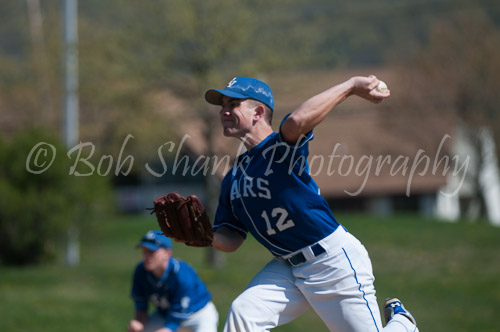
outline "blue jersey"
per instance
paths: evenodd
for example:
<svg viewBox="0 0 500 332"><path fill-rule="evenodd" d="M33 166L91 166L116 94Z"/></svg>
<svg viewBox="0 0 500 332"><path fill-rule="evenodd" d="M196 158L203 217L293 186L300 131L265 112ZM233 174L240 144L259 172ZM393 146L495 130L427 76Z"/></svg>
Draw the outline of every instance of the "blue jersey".
<svg viewBox="0 0 500 332"><path fill-rule="evenodd" d="M313 244L331 234L339 225L335 219L327 203L319 193L319 188L310 175L307 161L309 141L313 139L313 133L311 132L293 146L283 141L279 133L271 134L256 146L241 155L236 159L232 169L227 173L222 183L219 201L214 223L214 230L222 226L226 226L246 237L248 231L274 255L279 256L288 254Z"/></svg>
<svg viewBox="0 0 500 332"><path fill-rule="evenodd" d="M161 315L165 317L165 326L173 331L177 330L182 321L188 318L190 314L194 313L204 307L211 299L211 295L208 291L205 285L199 278L194 269L186 263L171 257L169 261L168 267L160 279L156 278L150 271L145 271L143 262L139 263L135 270L132 287L131 296L135 302L135 309L148 312L148 302L151 302L157 309Z"/></svg>

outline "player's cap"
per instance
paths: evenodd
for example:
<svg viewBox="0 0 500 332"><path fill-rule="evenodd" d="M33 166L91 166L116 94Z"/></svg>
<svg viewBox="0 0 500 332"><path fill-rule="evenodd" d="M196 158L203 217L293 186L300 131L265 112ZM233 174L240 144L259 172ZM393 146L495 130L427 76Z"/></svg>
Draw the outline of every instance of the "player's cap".
<svg viewBox="0 0 500 332"><path fill-rule="evenodd" d="M143 237L137 247L144 247L151 250L155 251L161 248L169 249L172 248L172 244L171 240L164 235L160 230L149 230Z"/></svg>
<svg viewBox="0 0 500 332"><path fill-rule="evenodd" d="M274 97L271 88L265 83L257 79L245 77L235 77L227 84L226 88L222 90L218 89L211 89L205 92L205 98L208 103L215 105L222 105L223 96L240 99L251 99L259 101L265 104L272 110L274 110Z"/></svg>

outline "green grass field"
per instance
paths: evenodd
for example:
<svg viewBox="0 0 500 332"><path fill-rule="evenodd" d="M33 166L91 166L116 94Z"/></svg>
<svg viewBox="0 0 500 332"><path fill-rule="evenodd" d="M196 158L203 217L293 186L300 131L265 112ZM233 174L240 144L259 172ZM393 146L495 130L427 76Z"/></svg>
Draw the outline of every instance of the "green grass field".
<svg viewBox="0 0 500 332"><path fill-rule="evenodd" d="M394 296L400 297L415 316L421 331L472 331L476 332L497 331L495 313L500 307L500 229L481 223L442 223L405 215L383 220L361 215L341 215L339 220L364 243L370 253L375 271L377 295L380 305L385 297ZM85 331L100 332L124 331L133 313L133 307L129 294L132 270L140 258L140 251L134 246L146 230L158 227L153 216L126 216L101 221L97 232L82 234L82 262L78 268L69 268L60 263L47 266L18 268L0 267L0 332L22 331L73 332ZM206 262L210 249L191 248L177 243L174 247L174 254L194 265L213 294L220 316L220 331L232 299L243 290L247 282L272 256L250 237L238 252L224 255L226 263L222 269L211 268ZM320 332L328 330L310 309L304 316L274 331L303 331Z"/></svg>

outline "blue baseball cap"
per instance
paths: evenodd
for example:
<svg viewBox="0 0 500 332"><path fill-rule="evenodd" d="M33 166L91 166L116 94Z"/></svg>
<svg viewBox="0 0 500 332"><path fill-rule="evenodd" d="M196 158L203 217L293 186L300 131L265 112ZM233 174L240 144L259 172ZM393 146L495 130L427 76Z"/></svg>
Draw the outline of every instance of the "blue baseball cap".
<svg viewBox="0 0 500 332"><path fill-rule="evenodd" d="M271 88L265 83L257 79L245 77L235 77L227 84L226 88L222 90L218 89L211 89L205 92L205 98L208 103L215 105L222 105L222 100L223 96L240 99L251 99L259 101L265 104L272 110L274 110L274 97Z"/></svg>
<svg viewBox="0 0 500 332"><path fill-rule="evenodd" d="M172 248L172 244L171 240L164 235L160 230L150 230L143 236L138 246L144 247L151 250L155 251L161 248L170 249Z"/></svg>

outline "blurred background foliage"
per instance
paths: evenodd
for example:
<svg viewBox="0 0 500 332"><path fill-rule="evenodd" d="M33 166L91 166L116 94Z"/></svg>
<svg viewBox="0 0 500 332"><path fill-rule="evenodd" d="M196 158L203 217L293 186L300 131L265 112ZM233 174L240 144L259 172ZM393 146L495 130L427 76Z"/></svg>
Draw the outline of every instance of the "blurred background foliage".
<svg viewBox="0 0 500 332"><path fill-rule="evenodd" d="M90 231L97 215L103 216L103 213L109 212L111 194L107 179L96 175L86 177L68 176L68 171L72 166L69 159L65 157L64 148L54 136L48 135L42 131L33 129L18 133L9 141L0 138L0 263L11 265L22 265L46 262L55 259L59 241L73 220L79 223L86 222L86 229ZM44 143L48 157L35 160L34 156L36 152L32 153L33 158L27 158L37 143ZM37 173L41 166L51 164L45 172ZM47 147L49 143L53 150Z"/></svg>
<svg viewBox="0 0 500 332"><path fill-rule="evenodd" d="M500 101L496 88L500 83L500 3L490 0L422 1L410 0L350 1L312 0L245 0L236 2L228 0L159 0L126 2L119 0L79 0L79 74L80 142L92 142L96 149L95 157L106 155L117 156L127 137L131 136L125 152L136 159L134 165L143 165L165 141L175 139L175 131L183 122L198 118L211 125L215 115L207 111L201 95L205 89L221 85L236 75L267 77L284 72L295 72L304 85L314 83L314 77L304 77L301 73L312 70L390 68L398 73L399 101L394 100L392 120L423 122L428 127L438 113L450 114L475 125L487 125L500 133L500 119L496 108ZM51 174L35 179L28 174L15 175L24 171L25 149L48 133L55 145L62 131L62 3L58 0L0 1L0 135L5 155L2 178L2 228L28 204L35 205L32 212L50 214L41 207L65 207L48 209L60 211L41 233L52 234L52 225L63 225L79 199L70 199L80 192L83 205L99 202L100 189L89 183L92 177L69 179L63 153L58 154L58 180L43 180ZM36 205L31 198L40 195L49 188L56 194L51 202ZM6 237L36 222L36 216L25 216L30 220L2 231ZM193 112L186 114L171 112L178 103L185 103ZM29 127L39 131L30 138L15 138ZM204 134L209 142L214 126L208 125ZM103 196L111 189L101 176ZM158 98L165 95L166 99L158 106ZM80 190L72 181L81 181ZM37 181L46 181L42 187Z"/></svg>
<svg viewBox="0 0 500 332"><path fill-rule="evenodd" d="M318 0L239 1L161 0L133 2L88 0L79 2L79 57L81 129L82 141L91 140L101 152L118 151L127 133L134 135L133 154L139 157L151 154L150 149L165 141L175 123L158 121L159 115L151 101L151 95L159 91L170 90L179 98L198 103L205 88L224 82L236 75L265 75L271 72L317 69L399 66L413 100L425 98L427 102L459 104L458 110L470 121L499 121L494 107L499 101L494 89L484 88L498 83L500 44L500 4L491 0L425 1L406 0L400 1L385 0L369 3L359 0L349 2ZM2 135L7 136L29 124L59 130L61 123L61 2L54 0L40 1L41 22L37 25L25 2L1 1L0 6L0 107Z"/></svg>

